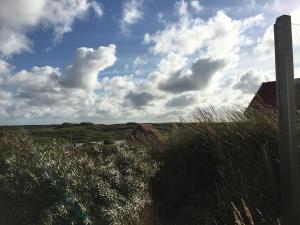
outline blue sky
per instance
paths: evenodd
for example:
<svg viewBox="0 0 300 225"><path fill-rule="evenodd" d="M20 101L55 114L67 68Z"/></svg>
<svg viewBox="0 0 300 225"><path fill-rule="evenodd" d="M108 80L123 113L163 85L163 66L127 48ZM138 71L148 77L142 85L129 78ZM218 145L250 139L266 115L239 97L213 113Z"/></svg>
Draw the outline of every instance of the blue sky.
<svg viewBox="0 0 300 225"><path fill-rule="evenodd" d="M222 1L212 0L125 0L121 1L101 0L1 0L0 5L0 124L36 124L89 121L97 123L117 123L130 121L147 122L177 121L179 116L186 116L197 107L205 109L212 106L221 111L234 106L246 106L263 81L275 80L272 26L277 16L284 14L292 15L293 23L300 23L300 4L295 0L226 0ZM295 55L295 70L297 75L299 70L300 54L298 50L300 45L300 29L293 26Z"/></svg>

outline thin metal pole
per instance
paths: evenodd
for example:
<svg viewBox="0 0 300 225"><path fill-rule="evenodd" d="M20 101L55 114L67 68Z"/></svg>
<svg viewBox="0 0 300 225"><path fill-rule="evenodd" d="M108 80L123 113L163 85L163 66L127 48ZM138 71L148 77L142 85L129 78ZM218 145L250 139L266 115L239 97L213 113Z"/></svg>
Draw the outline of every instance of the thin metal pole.
<svg viewBox="0 0 300 225"><path fill-rule="evenodd" d="M279 112L278 116L279 134L281 184L282 208L282 212L281 221L282 225L300 225L300 192L299 179L300 175L298 165L300 161L299 160L296 145L296 121L295 98L294 70L293 59L292 29L291 28L291 17L287 15L278 17L274 26L275 46L276 75L277 85L277 99Z"/></svg>

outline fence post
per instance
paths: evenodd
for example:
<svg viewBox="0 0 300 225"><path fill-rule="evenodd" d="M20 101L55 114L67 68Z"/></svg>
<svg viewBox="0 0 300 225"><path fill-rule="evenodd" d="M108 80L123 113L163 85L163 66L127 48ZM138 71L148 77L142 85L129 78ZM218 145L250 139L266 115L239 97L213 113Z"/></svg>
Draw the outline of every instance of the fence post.
<svg viewBox="0 0 300 225"><path fill-rule="evenodd" d="M275 48L276 75L277 87L278 116L279 133L280 161L281 185L282 207L281 225L300 225L300 192L299 179L300 175L298 165L300 161L299 160L296 145L296 121L295 98L294 70L293 59L292 29L291 28L291 17L287 15L278 17L274 26Z"/></svg>

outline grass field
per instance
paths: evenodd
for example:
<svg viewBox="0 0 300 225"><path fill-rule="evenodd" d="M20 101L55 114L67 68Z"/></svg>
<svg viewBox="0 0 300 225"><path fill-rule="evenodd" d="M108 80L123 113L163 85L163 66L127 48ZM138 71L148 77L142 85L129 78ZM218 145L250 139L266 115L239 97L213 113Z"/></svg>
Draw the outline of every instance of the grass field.
<svg viewBox="0 0 300 225"><path fill-rule="evenodd" d="M7 131L22 131L32 137L35 141L40 142L48 141L50 139L60 139L64 140L68 142L73 142L82 143L103 141L106 140L110 141L115 140L122 140L127 138L138 125L137 123L117 124L108 125L100 124L84 123L74 124L68 123L64 123L59 125L35 125L13 126L0 126L0 132L4 133ZM162 135L166 135L175 125L175 123L157 123L152 126L159 131Z"/></svg>

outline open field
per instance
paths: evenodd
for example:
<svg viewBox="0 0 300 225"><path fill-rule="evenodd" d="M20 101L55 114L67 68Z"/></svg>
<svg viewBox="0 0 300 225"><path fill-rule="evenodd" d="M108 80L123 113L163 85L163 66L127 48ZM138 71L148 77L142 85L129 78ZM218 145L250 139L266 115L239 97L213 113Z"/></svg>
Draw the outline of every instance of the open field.
<svg viewBox="0 0 300 225"><path fill-rule="evenodd" d="M78 124L64 123L59 125L35 125L13 126L0 126L0 132L3 133L6 131L22 131L29 135L36 141L40 142L47 141L54 138L63 140L69 142L85 143L90 142L95 142L107 140L109 141L116 140L122 140L127 138L139 124L135 123L119 124L106 125L102 124L82 123ZM177 124L173 123L156 123L152 124L154 128L158 130L163 136L168 134L168 132Z"/></svg>

